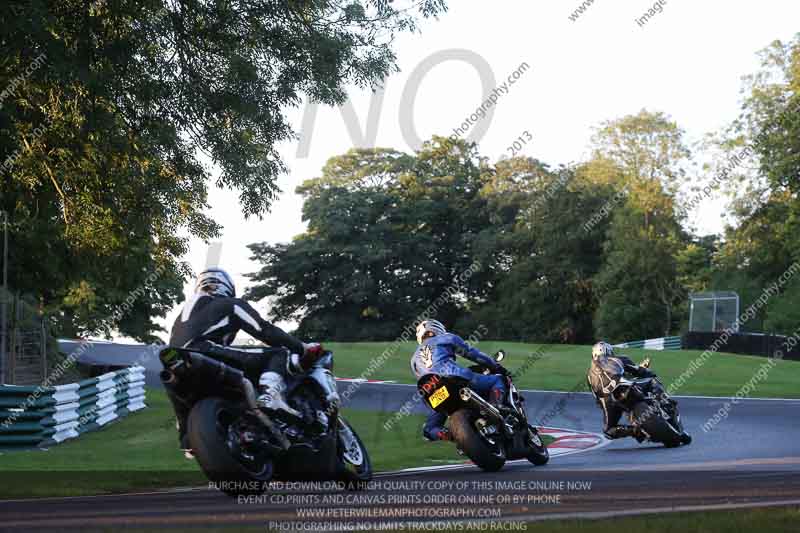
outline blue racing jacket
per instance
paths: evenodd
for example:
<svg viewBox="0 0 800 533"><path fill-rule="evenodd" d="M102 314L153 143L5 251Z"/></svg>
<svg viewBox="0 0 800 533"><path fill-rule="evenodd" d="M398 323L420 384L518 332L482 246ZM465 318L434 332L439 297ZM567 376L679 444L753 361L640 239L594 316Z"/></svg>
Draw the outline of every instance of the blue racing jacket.
<svg viewBox="0 0 800 533"><path fill-rule="evenodd" d="M456 364L456 354L460 355L476 363L492 369L498 365L493 358L472 347L460 337L454 334L448 333L428 338L418 347L411 359L411 370L418 379L424 375L432 373L446 376L453 375L462 377L470 380L474 374Z"/></svg>

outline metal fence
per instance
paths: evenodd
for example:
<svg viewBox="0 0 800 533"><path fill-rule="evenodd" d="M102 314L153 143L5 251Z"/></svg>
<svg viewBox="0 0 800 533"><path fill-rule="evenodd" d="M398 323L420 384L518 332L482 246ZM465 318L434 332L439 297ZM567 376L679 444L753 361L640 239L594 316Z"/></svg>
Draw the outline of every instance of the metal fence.
<svg viewBox="0 0 800 533"><path fill-rule="evenodd" d="M0 384L34 385L42 382L48 371L48 345L50 341L46 317L36 311L35 305L16 294L0 304L6 304L8 320L6 324L0 324L4 335L0 335L0 345L5 341L5 350L0 346Z"/></svg>

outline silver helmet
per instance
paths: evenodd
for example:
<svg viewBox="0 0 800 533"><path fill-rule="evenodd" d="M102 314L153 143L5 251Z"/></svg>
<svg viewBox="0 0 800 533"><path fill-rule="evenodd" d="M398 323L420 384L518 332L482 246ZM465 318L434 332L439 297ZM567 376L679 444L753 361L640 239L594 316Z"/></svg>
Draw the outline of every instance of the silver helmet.
<svg viewBox="0 0 800 533"><path fill-rule="evenodd" d="M592 351L592 358L594 361L603 362L608 358L614 356L614 350L613 346L608 343L604 341L600 341L593 346Z"/></svg>
<svg viewBox="0 0 800 533"><path fill-rule="evenodd" d="M431 333L433 336L445 334L447 332L443 324L437 320L433 319L423 319L418 325L416 329L416 338L418 343L421 344L428 333Z"/></svg>
<svg viewBox="0 0 800 533"><path fill-rule="evenodd" d="M194 291L207 293L214 296L233 297L236 295L234 282L229 274L225 270L217 268L211 268L202 272L198 275Z"/></svg>

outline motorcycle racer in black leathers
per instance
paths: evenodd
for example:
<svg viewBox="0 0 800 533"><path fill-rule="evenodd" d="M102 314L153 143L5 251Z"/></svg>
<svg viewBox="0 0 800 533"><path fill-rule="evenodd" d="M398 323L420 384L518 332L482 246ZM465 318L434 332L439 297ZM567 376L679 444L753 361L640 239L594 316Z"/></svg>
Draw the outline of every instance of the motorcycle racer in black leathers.
<svg viewBox="0 0 800 533"><path fill-rule="evenodd" d="M235 297L235 287L232 279L223 269L211 268L198 275L194 295L186 301L172 328L169 345L178 348L185 348L242 362L255 360L261 369L258 403L266 410L279 411L297 417L302 416L284 401L283 392L286 387L284 377L308 370L323 353L321 344L305 344L262 318L252 306L243 300ZM166 391L174 407L178 421L179 437L183 446L186 429L187 408L170 387L165 385ZM256 346L244 348L230 346L240 329L269 346L265 347Z"/></svg>
<svg viewBox="0 0 800 533"><path fill-rule="evenodd" d="M630 358L620 355L615 355L613 347L606 342L600 341L592 347L592 362L587 375L588 384L603 412L603 432L608 439L617 439L627 437L634 437L641 443L646 437L637 427L618 424L624 412L623 408L616 403L611 394L616 382L614 376L620 375L620 367L624 369L624 373L640 378L656 377L649 369L636 365Z"/></svg>

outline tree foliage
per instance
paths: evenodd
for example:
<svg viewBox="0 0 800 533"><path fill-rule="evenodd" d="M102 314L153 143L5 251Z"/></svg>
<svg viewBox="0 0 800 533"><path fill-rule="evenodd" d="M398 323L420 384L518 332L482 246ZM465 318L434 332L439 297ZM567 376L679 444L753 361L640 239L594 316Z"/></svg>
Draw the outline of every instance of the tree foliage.
<svg viewBox="0 0 800 533"><path fill-rule="evenodd" d="M686 206L680 192L692 173L692 158L680 127L663 113L644 111L603 123L596 131L591 159L575 166L554 168L539 160L519 157L489 164L471 144L435 137L413 156L388 149L354 150L329 160L321 176L307 181L297 190L305 197L304 214L309 229L289 244L253 244L254 259L263 265L248 296L272 299L274 318L299 321L298 334L340 340L393 339L452 285L460 272L470 268L470 275L433 314L465 335L476 329L493 338L586 344L602 337L617 342L679 333L688 321L687 293L711 290L740 290L745 301L759 296L764 278L747 277L748 267L777 277L794 256L787 255L795 197L785 188L775 192L739 229L729 231L730 243L713 236L695 236L685 227ZM794 284L772 307L783 311L767 324L786 328L790 323L788 298L796 292ZM732 261L746 251L747 263Z"/></svg>
<svg viewBox="0 0 800 533"><path fill-rule="evenodd" d="M607 295L623 294L628 302L636 301L637 309L651 306L654 319L642 322L638 313L620 329L609 328L609 334L629 335L662 330L673 322L660 301L638 301L626 292L654 282L647 295L661 297L657 283L663 283L670 305L674 305L677 272L675 260L668 257L677 248L673 245L659 253L641 253L680 233L678 222L647 203L649 225L634 204L623 208L626 217L601 217L587 229L586 221L618 195L618 182L595 178L591 164L553 169L536 159L514 158L489 165L472 144L436 137L413 156L386 149L354 150L327 161L321 177L306 181L297 191L305 196L304 215L309 229L289 244L256 243L250 246L262 268L251 276L255 284L247 295L256 299L271 298L273 318L299 321L298 335L341 340L365 340L393 338L443 294L451 295L433 311L439 319L466 335L482 326L494 338L588 343L595 337L595 313ZM631 264L631 259L646 261L646 265ZM612 279L619 268L621 279Z"/></svg>
<svg viewBox="0 0 800 533"><path fill-rule="evenodd" d="M209 184L236 190L245 216L265 214L277 194L276 176L285 170L275 145L294 136L284 114L285 107L299 105L302 95L331 105L344 101L346 85L372 86L396 68L391 44L396 32L415 30L416 16L435 16L445 9L443 0L424 0L407 9L388 0L308 1L246 0L233 3L201 0L28 1L12 0L0 4L0 50L0 88L3 100L0 112L0 152L3 166L0 207L11 214L13 260L9 277L15 289L40 295L46 307L58 315L62 335L118 330L124 334L147 340L157 328L152 319L163 315L181 295L182 282L189 270L178 260L187 250L188 236L207 239L218 234L220 227L206 215ZM142 289L133 303L127 299L136 289Z"/></svg>
<svg viewBox="0 0 800 533"><path fill-rule="evenodd" d="M251 244L255 259L265 266L251 277L256 283L247 296L258 299L274 295L273 318L300 320L299 334L315 337L353 339L392 338L451 286L453 294L437 312L444 320L455 320L466 301L479 296L486 289L474 279L483 267L472 268L481 232L488 224L481 192L487 178L473 145L434 137L414 157L383 149L356 149L328 161L321 177L307 181L297 189L306 199L303 211L309 230L287 245Z"/></svg>
<svg viewBox="0 0 800 533"><path fill-rule="evenodd" d="M676 195L686 178L690 152L685 144L683 131L663 113L642 111L637 114L606 122L597 130L594 140L594 158L586 164L586 173L592 180L612 183L621 194L621 200L611 213L611 222L604 247L605 259L596 280L600 300L596 316L598 335L619 340L669 334L675 326L675 309L686 297L686 292L678 278L677 256L690 244L681 224L681 217Z"/></svg>
<svg viewBox="0 0 800 533"><path fill-rule="evenodd" d="M752 153L751 159L734 178L732 207L737 223L726 230L725 243L720 253L721 275L737 280L751 296L742 302L746 305L759 296L762 288L774 283L800 259L800 33L789 43L777 41L761 52L761 70L745 78L742 114L723 132L721 146L728 157L743 153ZM760 322L769 330L792 334L800 325L800 314L796 305L798 290L797 279L782 288L782 294L772 298L761 312Z"/></svg>
<svg viewBox="0 0 800 533"><path fill-rule="evenodd" d="M737 290L745 308L800 258L798 236L799 113L786 112L799 105L800 39L791 45L776 43L764 55L766 71L749 77L751 91L745 99L742 115L725 133L721 147L733 151L749 145L757 163L753 174L741 173L744 186L734 205L741 224L720 236L693 236L684 219L691 202L681 194L696 172L683 130L664 113L647 111L604 122L596 129L590 159L572 167L553 168L535 159L513 158L490 165L471 145L435 138L413 156L390 150L355 150L329 161L320 178L309 180L299 190L304 196L308 231L288 245L253 244L252 249L263 267L254 277L253 298L275 295L274 317L299 320L301 334L344 340L392 338L443 292L456 274L476 259L481 265L452 299L435 312L441 320L465 334L483 325L493 338L582 343L600 338L621 341L677 334L687 325L687 293L711 290ZM793 280L746 328L796 330L800 316L793 304L800 282Z"/></svg>
<svg viewBox="0 0 800 533"><path fill-rule="evenodd" d="M583 230L588 215L597 212L612 195L612 188L587 181L579 169L565 168L554 170L535 160L520 159L498 164L497 175L507 174L506 165L527 168L526 188L516 198L515 223L503 249L506 255L503 267L497 271L496 289L476 313L478 321L486 324L498 338L531 339L553 342L591 342L594 333L592 315L596 306L593 278L599 270L602 259L602 245L608 221L603 220L588 231Z"/></svg>

